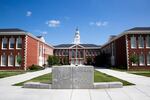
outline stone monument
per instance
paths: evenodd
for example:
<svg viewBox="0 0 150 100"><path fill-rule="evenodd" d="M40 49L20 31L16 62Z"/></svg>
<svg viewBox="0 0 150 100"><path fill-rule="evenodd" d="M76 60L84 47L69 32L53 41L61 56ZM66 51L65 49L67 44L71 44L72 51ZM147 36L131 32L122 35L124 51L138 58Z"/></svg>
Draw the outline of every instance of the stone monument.
<svg viewBox="0 0 150 100"><path fill-rule="evenodd" d="M94 78L94 70L93 66L83 66L85 65L77 66L73 66L67 65L65 66L61 66L53 67L52 70L52 88L55 89L91 89L93 88Z"/></svg>

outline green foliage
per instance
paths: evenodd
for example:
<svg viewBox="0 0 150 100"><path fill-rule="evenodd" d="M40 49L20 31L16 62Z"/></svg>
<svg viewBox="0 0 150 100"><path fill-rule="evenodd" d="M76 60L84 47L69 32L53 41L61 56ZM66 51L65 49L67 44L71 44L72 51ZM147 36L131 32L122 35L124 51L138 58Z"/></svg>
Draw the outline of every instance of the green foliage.
<svg viewBox="0 0 150 100"><path fill-rule="evenodd" d="M67 57L65 57L63 61L65 62L62 64L66 65L69 65L69 58Z"/></svg>
<svg viewBox="0 0 150 100"><path fill-rule="evenodd" d="M22 62L22 57L20 55L18 56L17 57L17 62L20 66Z"/></svg>
<svg viewBox="0 0 150 100"><path fill-rule="evenodd" d="M53 56L49 55L47 61L49 66L55 65L59 65L60 63L58 62L60 62L58 57L57 56Z"/></svg>
<svg viewBox="0 0 150 100"><path fill-rule="evenodd" d="M86 59L87 63L87 65L92 65L93 64L92 59L91 57L87 57Z"/></svg>
<svg viewBox="0 0 150 100"><path fill-rule="evenodd" d="M129 58L129 60L133 63L137 63L138 61L139 60L137 55L136 54L132 54Z"/></svg>
<svg viewBox="0 0 150 100"><path fill-rule="evenodd" d="M28 70L40 70L44 69L44 68L38 65L34 65L33 63L33 65L28 67Z"/></svg>

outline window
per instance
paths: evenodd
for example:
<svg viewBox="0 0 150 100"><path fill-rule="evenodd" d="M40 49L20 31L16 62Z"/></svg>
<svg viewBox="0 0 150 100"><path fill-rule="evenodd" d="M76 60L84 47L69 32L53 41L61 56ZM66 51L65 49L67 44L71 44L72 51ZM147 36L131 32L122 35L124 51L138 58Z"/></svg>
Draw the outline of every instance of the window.
<svg viewBox="0 0 150 100"><path fill-rule="evenodd" d="M131 39L131 48L136 48L136 37L132 36Z"/></svg>
<svg viewBox="0 0 150 100"><path fill-rule="evenodd" d="M18 37L20 38L17 38L17 48L20 49L22 48L22 38Z"/></svg>
<svg viewBox="0 0 150 100"><path fill-rule="evenodd" d="M146 47L149 48L150 48L150 36L147 36L146 39Z"/></svg>
<svg viewBox="0 0 150 100"><path fill-rule="evenodd" d="M75 58L75 50L72 50L72 58Z"/></svg>
<svg viewBox="0 0 150 100"><path fill-rule="evenodd" d="M145 65L145 61L144 54L142 52L139 56L139 65L141 66Z"/></svg>
<svg viewBox="0 0 150 100"><path fill-rule="evenodd" d="M9 67L10 66L14 66L14 56L13 55L9 55L8 62Z"/></svg>
<svg viewBox="0 0 150 100"><path fill-rule="evenodd" d="M7 45L8 39L7 38L3 38L2 41L2 49L7 49Z"/></svg>
<svg viewBox="0 0 150 100"><path fill-rule="evenodd" d="M7 56L6 55L2 55L1 58L1 66L6 66L7 64Z"/></svg>
<svg viewBox="0 0 150 100"><path fill-rule="evenodd" d="M150 51L147 55L147 65L150 65Z"/></svg>
<svg viewBox="0 0 150 100"><path fill-rule="evenodd" d="M42 56L43 53L42 44L39 49L39 56Z"/></svg>
<svg viewBox="0 0 150 100"><path fill-rule="evenodd" d="M138 44L139 48L144 48L144 38L140 35L138 38Z"/></svg>
<svg viewBox="0 0 150 100"><path fill-rule="evenodd" d="M10 38L9 44L9 48L12 49L14 48L15 43L15 39L14 38Z"/></svg>

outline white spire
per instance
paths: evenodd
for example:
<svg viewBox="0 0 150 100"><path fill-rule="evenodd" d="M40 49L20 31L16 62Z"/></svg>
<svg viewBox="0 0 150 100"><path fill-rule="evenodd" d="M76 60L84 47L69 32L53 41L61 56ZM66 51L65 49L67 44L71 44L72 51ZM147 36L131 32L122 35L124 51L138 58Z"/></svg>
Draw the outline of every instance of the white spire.
<svg viewBox="0 0 150 100"><path fill-rule="evenodd" d="M75 37L74 38L74 42L72 43L76 44L80 44L80 33L78 28L76 28Z"/></svg>

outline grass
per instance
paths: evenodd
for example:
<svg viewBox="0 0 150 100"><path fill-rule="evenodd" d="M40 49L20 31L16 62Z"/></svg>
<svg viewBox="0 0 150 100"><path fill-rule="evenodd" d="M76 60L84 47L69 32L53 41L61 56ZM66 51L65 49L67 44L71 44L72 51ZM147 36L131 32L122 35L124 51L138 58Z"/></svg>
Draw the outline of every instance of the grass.
<svg viewBox="0 0 150 100"><path fill-rule="evenodd" d="M100 72L99 71L95 71L94 74L94 82L113 82L118 81L122 82L124 86L129 85L135 85L133 84L128 82L117 78L111 76ZM52 81L52 74L50 73L48 74L46 74L32 79L27 81L15 84L13 85L17 86L21 86L26 82L36 82L47 83L51 83Z"/></svg>
<svg viewBox="0 0 150 100"><path fill-rule="evenodd" d="M3 78L11 76L17 75L25 73L25 71L0 71L0 78Z"/></svg>
<svg viewBox="0 0 150 100"><path fill-rule="evenodd" d="M94 74L94 82L114 82L118 81L123 83L124 86L131 85L135 85L133 84L128 82L117 78L106 74L102 73L98 71L95 71Z"/></svg>
<svg viewBox="0 0 150 100"><path fill-rule="evenodd" d="M139 75L150 77L150 71L128 71L129 73Z"/></svg>
<svg viewBox="0 0 150 100"><path fill-rule="evenodd" d="M51 73L47 74L34 78L30 80L19 83L13 85L16 86L24 86L22 85L26 82L37 82L46 83L50 83L48 84L52 83L52 74Z"/></svg>

